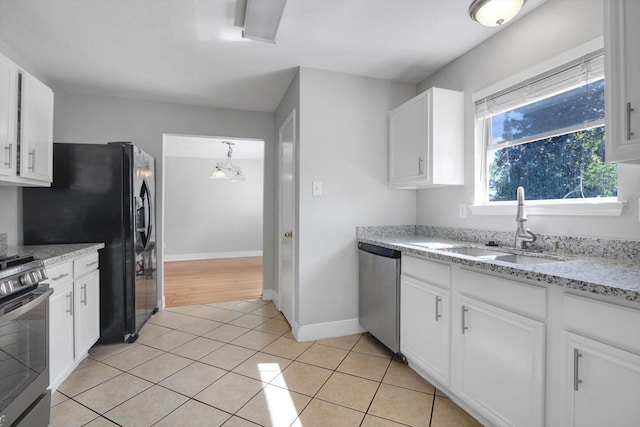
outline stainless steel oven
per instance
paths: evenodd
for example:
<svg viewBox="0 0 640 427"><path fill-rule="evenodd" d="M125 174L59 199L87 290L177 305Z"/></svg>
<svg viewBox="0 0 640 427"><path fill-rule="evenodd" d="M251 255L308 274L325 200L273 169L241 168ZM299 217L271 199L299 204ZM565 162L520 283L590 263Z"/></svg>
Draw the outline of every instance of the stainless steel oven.
<svg viewBox="0 0 640 427"><path fill-rule="evenodd" d="M50 401L48 357L48 299L52 292L47 285L41 282L46 278L43 263L32 258L21 264L8 266L0 260L0 427L17 426L39 427L49 425Z"/></svg>

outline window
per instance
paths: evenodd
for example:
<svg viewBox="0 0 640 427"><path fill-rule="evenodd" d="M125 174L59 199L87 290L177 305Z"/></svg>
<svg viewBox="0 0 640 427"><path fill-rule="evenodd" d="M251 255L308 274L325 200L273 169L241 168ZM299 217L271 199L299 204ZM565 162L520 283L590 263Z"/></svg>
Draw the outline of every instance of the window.
<svg viewBox="0 0 640 427"><path fill-rule="evenodd" d="M482 141L482 170L484 186L484 203L516 200L517 186L524 186L527 200L596 199L611 200L617 196L617 165L604 162L604 60L602 51L598 51L500 92L476 101L476 121Z"/></svg>

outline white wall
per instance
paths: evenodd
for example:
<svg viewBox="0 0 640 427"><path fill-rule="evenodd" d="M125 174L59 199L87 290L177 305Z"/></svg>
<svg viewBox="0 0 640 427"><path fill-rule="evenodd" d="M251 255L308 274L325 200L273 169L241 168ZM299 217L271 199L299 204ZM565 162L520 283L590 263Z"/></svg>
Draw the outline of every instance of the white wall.
<svg viewBox="0 0 640 427"><path fill-rule="evenodd" d="M157 178L157 206L162 207L162 182L161 177L164 172L162 161L162 148L163 134L232 136L230 137L260 139L265 141L265 177L263 242L265 250L263 266L264 288L271 289L273 285L273 268L274 260L272 256L274 241L273 229L275 208L274 202L275 182L274 166L275 162L274 143L274 115L270 113L255 112L180 105L176 104L140 101L106 97L74 95L57 92L55 97L54 138L55 142L94 143L104 143L108 141L131 141L156 158ZM164 242L160 227L163 220L160 208L156 216L159 226L159 243Z"/></svg>
<svg viewBox="0 0 640 427"><path fill-rule="evenodd" d="M387 112L416 94L416 86L375 79L305 68L300 68L299 171L299 248L298 260L299 272L299 323L302 330L307 326L339 322L358 325L358 253L355 235L355 226L415 224L415 191L389 190L387 183ZM321 197L312 197L312 181L321 181L323 193Z"/></svg>
<svg viewBox="0 0 640 427"><path fill-rule="evenodd" d="M224 180L214 180L209 178L216 163L225 159L211 159L187 157L165 157L165 259L170 260L262 255L263 242L263 160L236 159L234 163L242 168L247 181L235 182Z"/></svg>
<svg viewBox="0 0 640 427"><path fill-rule="evenodd" d="M471 95L476 92L550 58L603 35L603 5L601 0L564 0L560 1L549 1L423 81L418 86L419 93L433 86L465 91L465 187L422 190L418 192L417 221L419 225L426 225L508 230L515 230L515 223L510 216L468 216L465 220L458 217L458 204L472 204L474 200L474 161L474 116ZM640 195L640 165L618 165L619 199L629 201L621 217L539 216L529 215L527 226L536 232L582 236L640 239L640 225L638 221L638 199Z"/></svg>

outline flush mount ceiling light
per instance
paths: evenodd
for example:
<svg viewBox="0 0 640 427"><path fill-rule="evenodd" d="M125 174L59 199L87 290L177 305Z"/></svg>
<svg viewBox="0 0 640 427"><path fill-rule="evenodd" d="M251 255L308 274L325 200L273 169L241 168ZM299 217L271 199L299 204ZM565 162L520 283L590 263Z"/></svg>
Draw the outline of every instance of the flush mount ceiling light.
<svg viewBox="0 0 640 427"><path fill-rule="evenodd" d="M526 2L526 0L474 0L470 6L469 13L472 19L485 26L492 27L501 26L515 17Z"/></svg>
<svg viewBox="0 0 640 427"><path fill-rule="evenodd" d="M246 5L244 17L244 23L243 38L272 43L275 43L276 35L286 2L286 0L246 0Z"/></svg>
<svg viewBox="0 0 640 427"><path fill-rule="evenodd" d="M218 162L214 171L210 176L211 179L227 180L234 181L245 181L245 177L242 173L240 166L235 166L232 162L232 155L233 151L232 147L236 143L228 141L222 141L222 143L228 145L228 149L227 158L226 162Z"/></svg>

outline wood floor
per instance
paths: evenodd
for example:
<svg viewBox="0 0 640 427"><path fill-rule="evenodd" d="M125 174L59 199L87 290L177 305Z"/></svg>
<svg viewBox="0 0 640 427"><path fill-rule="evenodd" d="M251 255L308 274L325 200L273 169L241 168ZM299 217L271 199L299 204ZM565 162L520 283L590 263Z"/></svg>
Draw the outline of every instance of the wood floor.
<svg viewBox="0 0 640 427"><path fill-rule="evenodd" d="M227 301L242 300L260 298L262 294L262 257L245 257L239 258L214 259L164 262L164 283L165 305L169 307Z"/></svg>

